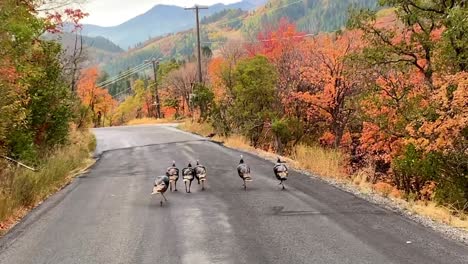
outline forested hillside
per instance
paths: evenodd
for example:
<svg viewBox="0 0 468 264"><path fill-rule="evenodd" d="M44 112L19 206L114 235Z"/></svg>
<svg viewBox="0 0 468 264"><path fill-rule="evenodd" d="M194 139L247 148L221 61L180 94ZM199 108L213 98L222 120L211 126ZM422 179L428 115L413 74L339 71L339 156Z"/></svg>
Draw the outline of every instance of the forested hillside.
<svg viewBox="0 0 468 264"><path fill-rule="evenodd" d="M66 54L71 54L74 50L78 49L83 48L83 54L88 65L93 65L106 63L117 57L124 52L121 48L109 40L103 37L93 37L83 36L76 32L73 33L69 32L62 32L59 34L48 34L44 35L44 38L50 40L54 40L60 43L63 49Z"/></svg>
<svg viewBox="0 0 468 264"><path fill-rule="evenodd" d="M322 31L335 31L345 26L348 16L348 12L350 8L369 8L373 9L377 7L377 0L343 0L339 1L321 0L307 0L303 1L293 0L271 0L266 3L264 7L259 10L251 17L244 21L242 31L251 36L255 36L259 32L266 27L277 26L281 18L286 18L290 21L295 23L299 30L310 33L316 33Z"/></svg>
<svg viewBox="0 0 468 264"><path fill-rule="evenodd" d="M296 24L299 30L308 33L316 33L320 31L333 31L342 28L347 21L348 11L351 7L365 7L376 8L377 0L357 0L335 1L311 0L304 1L290 0L273 0L268 2L262 7L248 12L231 5L219 10L201 18L201 25L203 45L207 46L214 50L229 39L235 39L239 41L246 39L255 39L260 32L267 28L276 27L282 18ZM111 61L104 67L107 72L114 74L143 62L145 55L154 54L167 58L183 59L192 56L195 45L194 30L188 30L175 33L171 33L164 36L136 43L134 48L124 55ZM130 32L129 37L134 33Z"/></svg>

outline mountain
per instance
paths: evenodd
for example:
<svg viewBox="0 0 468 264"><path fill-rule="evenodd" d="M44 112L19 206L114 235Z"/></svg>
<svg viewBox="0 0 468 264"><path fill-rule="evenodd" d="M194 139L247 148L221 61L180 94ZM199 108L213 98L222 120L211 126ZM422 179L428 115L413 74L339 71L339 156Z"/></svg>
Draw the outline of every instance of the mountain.
<svg viewBox="0 0 468 264"><path fill-rule="evenodd" d="M164 35L169 33L173 33L193 28L195 24L195 15L191 12L181 7L168 5L156 5L145 13L135 17L119 25L111 27L104 27L87 24L83 25L83 34L91 37L102 36L112 41L125 49L133 47L153 37ZM228 5L220 4L213 5L206 9L200 11L200 19L226 9L230 9L253 10L258 6L266 2L266 0L245 0L240 2Z"/></svg>
<svg viewBox="0 0 468 264"><path fill-rule="evenodd" d="M105 38L100 36L96 37L82 36L82 40L83 50L86 60L85 65L89 65L104 64L120 56L124 51L122 48L115 44L111 41ZM82 42L78 38L77 40L75 34L67 32L63 32L59 34L46 34L42 37L49 40L54 40L60 43L66 54L70 55L72 54L76 44L78 50Z"/></svg>
<svg viewBox="0 0 468 264"><path fill-rule="evenodd" d="M111 53L119 53L124 51L123 49L111 41L101 36L93 37L86 36L82 36L83 47L93 48L96 49ZM44 34L44 38L49 40L53 40L57 41L61 43L64 49L72 49L75 45L75 38L76 38L75 34L67 32L63 32L59 34ZM79 45L80 40L79 39L77 45Z"/></svg>
<svg viewBox="0 0 468 264"><path fill-rule="evenodd" d="M268 0L247 0L249 1L245 1L247 2L251 4L251 5L256 7L256 8L264 5Z"/></svg>
<svg viewBox="0 0 468 264"><path fill-rule="evenodd" d="M349 6L376 8L378 0L306 0L298 2L298 0L270 0L263 6L252 11L244 11L237 9L217 12L201 20L201 40L202 46L208 46L215 53L225 43L231 40L238 41L254 39L258 36L258 32L273 28L284 17L296 24L299 30L308 33L315 33L319 31L336 31L345 25L348 15ZM177 32L147 40L106 63L104 69L112 75L130 67L134 67L150 57L159 57L165 59L185 60L193 56L196 38L193 29Z"/></svg>

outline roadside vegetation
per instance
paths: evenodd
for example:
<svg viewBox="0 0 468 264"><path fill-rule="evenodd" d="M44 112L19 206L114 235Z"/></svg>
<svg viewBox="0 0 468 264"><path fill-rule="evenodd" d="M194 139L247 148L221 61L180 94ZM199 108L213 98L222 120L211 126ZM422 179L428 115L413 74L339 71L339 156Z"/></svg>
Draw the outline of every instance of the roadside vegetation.
<svg viewBox="0 0 468 264"><path fill-rule="evenodd" d="M323 33L313 37L307 36L286 20L282 20L276 28L259 34L258 41L242 45L225 45L215 57L208 60L205 76L206 83L187 91L192 94L188 116L194 121L181 127L203 135L216 134L214 138L235 147L260 149L289 157L301 168L322 176L337 178L361 188L363 192L375 192L404 203L406 208L458 227L468 228L468 95L468 40L466 35L468 10L463 1L455 1L453 7L433 2L420 2L415 6L406 1L380 1L384 5L392 8L385 11L356 10L352 12L346 29L333 33Z"/></svg>
<svg viewBox="0 0 468 264"><path fill-rule="evenodd" d="M78 22L86 15L79 10L66 9L61 13L49 12L45 18L36 17L39 1L22 1L4 0L0 5L0 90L0 229L5 230L34 206L69 182L71 176L79 170L90 164L90 152L94 150L95 140L88 130L91 123L83 120L81 115L87 106L80 98L77 89L80 72L81 51L76 49L72 56L64 51L59 43L41 38L45 34L56 34L61 32L63 23L68 21L73 28L74 36L80 28ZM37 170L33 171L17 164L19 162Z"/></svg>
<svg viewBox="0 0 468 264"><path fill-rule="evenodd" d="M70 132L69 139L69 143L58 147L45 153L37 162L35 167L36 171L32 171L28 169L1 161L0 165L5 168L0 171L0 231L6 230L13 225L31 209L40 203L50 195L54 193L70 182L74 176L78 174L85 168L90 166L94 162L90 155L94 150L96 142L94 136L86 130L80 131L74 129Z"/></svg>
<svg viewBox="0 0 468 264"><path fill-rule="evenodd" d="M347 168L349 157L343 151L316 145L299 144L292 149L290 154L281 157L290 166L298 170L303 170L327 180L340 183L355 189L364 194L376 194L389 199L400 208L429 218L438 222L442 223L468 231L468 215L466 211L455 208L449 205L443 205L438 202L427 199L422 200L415 197L405 197L401 190L397 189L394 185L381 181L373 182L372 178L376 168L368 167L362 168L355 172L350 173ZM182 130L204 136L210 136L214 141L219 142L228 147L254 153L262 157L272 160L276 160L277 154L272 149L268 150L254 148L244 136L233 134L226 136L215 135L215 129L208 122L200 123L189 120L186 120L178 126Z"/></svg>

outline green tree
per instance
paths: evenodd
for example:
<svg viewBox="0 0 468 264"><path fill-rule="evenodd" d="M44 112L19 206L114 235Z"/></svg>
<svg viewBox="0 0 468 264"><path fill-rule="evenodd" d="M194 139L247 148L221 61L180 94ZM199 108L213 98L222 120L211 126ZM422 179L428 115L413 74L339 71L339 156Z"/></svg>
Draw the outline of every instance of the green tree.
<svg viewBox="0 0 468 264"><path fill-rule="evenodd" d="M210 111L213 105L214 95L213 91L208 87L204 85L200 84L196 84L194 88L193 96L191 100L192 106L199 109L200 113L200 121L206 121L210 113Z"/></svg>
<svg viewBox="0 0 468 264"><path fill-rule="evenodd" d="M275 95L276 76L277 76L274 66L269 63L267 58L263 56L256 56L254 57L240 61L235 71L235 77L236 83L234 87L233 94L234 99L233 106L230 111L235 128L242 134L248 137L254 146L258 144L266 122L270 122L275 115L275 105L278 101Z"/></svg>
<svg viewBox="0 0 468 264"><path fill-rule="evenodd" d="M66 142L72 115L72 108L73 100L64 77L61 63L59 59L61 52L61 48L57 43L41 39L42 34L52 25L45 19L37 17L34 9L36 2L32 1L19 1L7 0L0 3L0 54L0 93L1 100L7 99L0 115L0 125L8 124L9 128L5 131L0 128L0 148L9 155L18 159L33 161L37 161L39 151L43 152Z"/></svg>

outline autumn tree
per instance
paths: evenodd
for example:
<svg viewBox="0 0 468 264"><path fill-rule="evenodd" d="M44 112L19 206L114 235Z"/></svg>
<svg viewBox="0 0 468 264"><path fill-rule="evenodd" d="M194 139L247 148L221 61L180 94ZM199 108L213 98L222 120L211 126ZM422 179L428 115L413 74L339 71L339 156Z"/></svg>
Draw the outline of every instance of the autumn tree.
<svg viewBox="0 0 468 264"><path fill-rule="evenodd" d="M307 120L312 120L325 123L326 128L324 132L325 143L332 145L336 148L340 146L344 132L354 110L353 106L350 103L350 98L359 92L359 85L353 69L348 61L348 56L361 48L359 38L361 37L355 32L347 32L340 34L322 34L311 39L308 43L308 48L304 57L301 72L302 91L293 92L293 97L289 100L296 100L305 104L306 108L304 111L307 115Z"/></svg>
<svg viewBox="0 0 468 264"><path fill-rule="evenodd" d="M67 79L70 84L71 91L75 92L76 90L77 83L82 65L85 61L85 56L83 42L83 38L81 34L82 26L79 22L89 14L84 12L80 9L66 8L62 11L58 11L72 2L73 1L64 1L59 8L53 8L57 1L44 1L41 9L47 16L47 20L48 22L47 27L48 32L56 34L67 33L73 35L73 42L71 46L65 46L61 55L62 65L62 70ZM65 32L64 26L66 25L70 26L70 32Z"/></svg>
<svg viewBox="0 0 468 264"><path fill-rule="evenodd" d="M360 112L364 122L363 124L360 149L372 160L380 165L380 171L388 174L395 185L408 194L412 193L422 199L428 186L434 186L435 196L442 202L448 203L458 208L464 208L467 201L466 165L466 110L466 91L465 84L466 56L467 52L466 37L462 32L467 27L466 20L460 18L466 16L466 1L407 1L393 0L381 2L395 8L395 13L386 17L378 17L375 12L361 11L353 16L350 25L364 32L363 39L368 45L355 59L360 62L369 77L366 94L361 102Z"/></svg>
<svg viewBox="0 0 468 264"><path fill-rule="evenodd" d="M384 23L383 19L377 17L377 11L361 10L354 12L349 22L349 27L361 29L365 34L365 38L369 43L365 55L371 63L380 65L385 64L392 64L398 67L406 65L413 67L424 75L426 83L429 87L434 88L433 75L437 67L448 67L448 71L466 70L467 60L466 43L468 39L462 30L468 28L468 22L460 18L467 15L466 3L462 0L456 1L429 1L407 0L387 0L379 2L383 6L390 6L395 8L394 23ZM439 53L444 53L445 57L453 60L445 60L446 65L435 66L443 60ZM440 49L441 43L446 49ZM442 35L445 41L440 41Z"/></svg>
<svg viewBox="0 0 468 264"><path fill-rule="evenodd" d="M413 178L425 172L427 180L437 182L437 189L435 193L435 198L442 202L450 203L457 208L466 208L468 200L468 75L465 71L453 75L445 76L436 82L436 90L430 94L427 104L427 113L425 118L412 119L411 123L406 127L409 136L405 138L406 151L394 161L394 165L397 176L409 175ZM414 164L408 164L409 160L420 165L421 169L416 172Z"/></svg>
<svg viewBox="0 0 468 264"><path fill-rule="evenodd" d="M102 125L106 115L109 116L112 109L115 108L116 102L109 93L107 89L99 88L96 83L98 79L100 74L98 68L94 67L85 70L78 81L77 89L77 93L82 103L82 107L80 121L80 125L82 126L86 124L88 118L90 118L94 126L97 127Z"/></svg>
<svg viewBox="0 0 468 264"><path fill-rule="evenodd" d="M0 119L0 152L10 155L14 158L37 162L39 152L67 142L67 138L72 114L72 107L73 101L63 71L61 62L57 59L62 51L60 45L51 41L44 40L40 37L53 27L54 22L47 18L40 18L36 16L38 7L36 1L17 1L8 0L0 2L0 18L2 22L0 26L0 64L1 70L0 85L2 112Z"/></svg>
<svg viewBox="0 0 468 264"><path fill-rule="evenodd" d="M274 30L271 30L259 33L258 39L258 43L251 44L247 48L251 55L260 54L265 55L276 68L278 79L276 92L282 102L281 106L289 107L288 103L292 93L297 92L301 89L301 71L305 50L303 49L305 42L304 33L297 31L295 25L291 23L286 19L282 18L279 23L278 27ZM284 109L278 109L283 112L287 110Z"/></svg>
<svg viewBox="0 0 468 264"><path fill-rule="evenodd" d="M195 63L187 63L176 70L170 71L164 81L162 85L168 89L174 97L182 101L181 107L183 112L187 111L192 115L192 111L190 103L190 96L193 90L193 86L197 79L197 69Z"/></svg>
<svg viewBox="0 0 468 264"><path fill-rule="evenodd" d="M428 86L425 85L424 76L419 72L414 70L407 72L395 71L379 68L375 74L379 76L376 80L373 88L365 93L360 102L360 106L359 110L361 119L364 122L360 139L361 144L359 148L360 152L364 153L367 160L373 163L379 173L387 173L394 158L399 155L404 148L405 144L405 140L409 135L406 127L416 120L422 120L425 114L431 113L428 109L428 102L423 95L428 93ZM412 189L409 182L394 177L394 183L399 187L406 186L408 192Z"/></svg>
<svg viewBox="0 0 468 264"><path fill-rule="evenodd" d="M236 67L239 61L247 55L242 44L234 41L229 41L220 48L220 56L212 59L208 67L208 78L210 82L210 86L214 95L214 101L211 113L212 116L211 121L217 133L224 135L230 134L232 129L229 111L233 104L233 92L236 81L235 72Z"/></svg>

